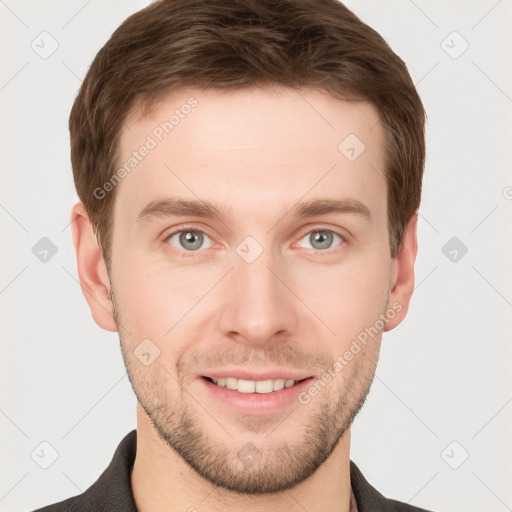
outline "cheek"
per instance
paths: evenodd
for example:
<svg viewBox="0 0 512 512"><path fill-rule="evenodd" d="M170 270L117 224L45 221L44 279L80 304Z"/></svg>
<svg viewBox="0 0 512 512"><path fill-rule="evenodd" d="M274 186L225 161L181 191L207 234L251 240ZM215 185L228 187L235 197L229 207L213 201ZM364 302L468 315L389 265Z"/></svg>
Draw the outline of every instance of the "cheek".
<svg viewBox="0 0 512 512"><path fill-rule="evenodd" d="M294 268L293 273L297 294L326 325L331 329L342 344L348 342L361 331L374 324L386 307L390 270L387 261L377 257L357 258L357 256L338 266L324 267L320 265L310 265Z"/></svg>
<svg viewBox="0 0 512 512"><path fill-rule="evenodd" d="M115 289L123 322L127 328L136 338L145 337L157 340L163 340L168 339L184 325L193 318L199 309L199 304L219 278L215 270L189 266L180 267L168 265L151 265L143 266L138 262L125 260L123 270L118 272L115 282Z"/></svg>

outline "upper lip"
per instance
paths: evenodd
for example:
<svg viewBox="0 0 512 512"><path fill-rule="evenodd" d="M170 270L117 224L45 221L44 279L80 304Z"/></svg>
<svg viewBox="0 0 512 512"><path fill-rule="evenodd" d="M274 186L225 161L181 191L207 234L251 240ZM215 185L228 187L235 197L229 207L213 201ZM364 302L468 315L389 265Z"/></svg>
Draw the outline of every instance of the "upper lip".
<svg viewBox="0 0 512 512"><path fill-rule="evenodd" d="M264 380L274 380L281 379L298 381L312 376L311 374L307 374L302 371L296 371L288 369L281 369L259 370L261 371L238 368L226 369L222 369L206 371L202 376L216 379L230 377L238 379L259 381Z"/></svg>

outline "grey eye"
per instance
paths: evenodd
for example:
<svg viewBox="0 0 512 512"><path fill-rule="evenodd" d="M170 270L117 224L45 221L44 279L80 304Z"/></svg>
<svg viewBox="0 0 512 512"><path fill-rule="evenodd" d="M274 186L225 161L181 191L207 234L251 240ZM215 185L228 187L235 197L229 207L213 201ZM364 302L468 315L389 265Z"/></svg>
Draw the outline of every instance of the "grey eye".
<svg viewBox="0 0 512 512"><path fill-rule="evenodd" d="M310 245L306 248L310 248L318 250L323 250L331 248L333 242L336 238L342 241L341 236L334 232L329 230L316 230L311 232L304 236L301 240L305 240Z"/></svg>
<svg viewBox="0 0 512 512"><path fill-rule="evenodd" d="M203 243L208 242L209 238L206 234L200 231L196 230L183 230L175 233L169 236L168 239L170 243L179 249L184 249L187 251L195 251L202 248L202 249L210 247L211 243L205 247L203 247ZM179 245L175 245L177 241Z"/></svg>

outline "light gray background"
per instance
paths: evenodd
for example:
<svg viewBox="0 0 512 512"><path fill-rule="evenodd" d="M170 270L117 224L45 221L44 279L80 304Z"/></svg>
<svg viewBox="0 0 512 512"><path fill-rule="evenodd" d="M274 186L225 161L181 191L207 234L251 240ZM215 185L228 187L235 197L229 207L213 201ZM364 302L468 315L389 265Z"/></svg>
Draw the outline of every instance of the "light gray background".
<svg viewBox="0 0 512 512"><path fill-rule="evenodd" d="M406 322L384 337L379 368L367 402L353 426L352 456L368 480L386 496L438 511L512 511L512 449L511 322L511 211L512 207L511 146L511 28L512 0L414 0L351 0L346 4L382 34L407 64L428 112L428 154L419 227L419 254L416 267L417 286ZM0 298L2 311L1 406L1 511L26 511L78 494L87 488L107 466L121 438L135 426L135 400L121 358L117 334L102 331L93 321L78 283L68 212L76 199L69 161L68 115L76 92L95 54L122 20L149 2L129 0L85 1L0 0L2 73L0 77L1 169L0 219L2 236ZM45 263L34 256L32 247L45 236L56 245L58 253ZM453 263L441 249L454 236L469 249ZM60 455L47 470L39 466L52 456L46 440ZM51 56L39 54L51 50L52 38L60 45Z"/></svg>

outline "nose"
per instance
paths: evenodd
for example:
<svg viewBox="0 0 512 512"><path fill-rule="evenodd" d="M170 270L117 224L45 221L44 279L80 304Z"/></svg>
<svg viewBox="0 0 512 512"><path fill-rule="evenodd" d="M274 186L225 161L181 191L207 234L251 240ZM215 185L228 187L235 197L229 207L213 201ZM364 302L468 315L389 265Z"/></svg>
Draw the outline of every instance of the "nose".
<svg viewBox="0 0 512 512"><path fill-rule="evenodd" d="M224 281L222 290L223 304L219 321L222 334L250 348L264 349L274 344L279 340L290 340L296 333L298 322L298 313L299 302L287 285L290 279L282 265L268 253L264 251L256 261L249 263L235 255L233 268Z"/></svg>

